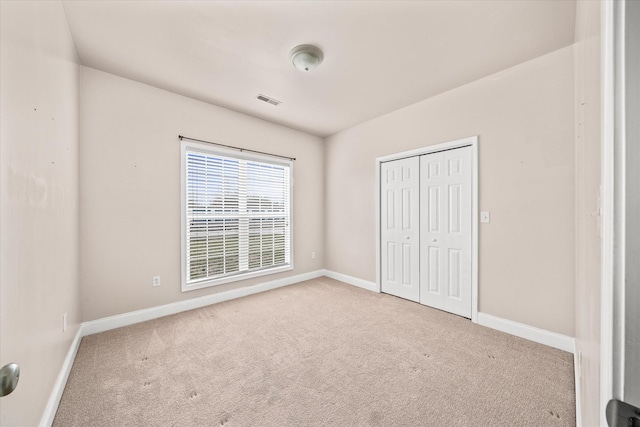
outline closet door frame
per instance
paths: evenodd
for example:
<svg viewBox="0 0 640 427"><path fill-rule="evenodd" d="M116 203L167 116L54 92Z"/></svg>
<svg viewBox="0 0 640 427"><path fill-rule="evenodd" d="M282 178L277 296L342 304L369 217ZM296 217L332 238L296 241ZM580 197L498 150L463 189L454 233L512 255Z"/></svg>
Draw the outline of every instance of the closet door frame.
<svg viewBox="0 0 640 427"><path fill-rule="evenodd" d="M473 323L478 323L478 232L479 222L478 199L478 135L428 146L416 149L393 154L376 158L376 171L375 175L376 195L376 291L381 293L381 215L380 211L381 205L381 195L380 191L381 187L381 164L385 162L416 156L422 155L469 146L472 147L472 204L471 208L472 212L471 260L472 284L472 312L471 319Z"/></svg>

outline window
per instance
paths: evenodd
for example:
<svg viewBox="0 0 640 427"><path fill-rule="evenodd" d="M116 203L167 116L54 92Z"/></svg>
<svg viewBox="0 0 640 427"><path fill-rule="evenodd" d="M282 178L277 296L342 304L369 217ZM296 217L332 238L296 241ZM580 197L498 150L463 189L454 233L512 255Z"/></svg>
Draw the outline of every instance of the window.
<svg viewBox="0 0 640 427"><path fill-rule="evenodd" d="M182 246L183 270L182 290L185 291L293 269L291 251L291 184L292 165L290 161L214 148L182 141L183 184L182 189L182 206L183 242Z"/></svg>

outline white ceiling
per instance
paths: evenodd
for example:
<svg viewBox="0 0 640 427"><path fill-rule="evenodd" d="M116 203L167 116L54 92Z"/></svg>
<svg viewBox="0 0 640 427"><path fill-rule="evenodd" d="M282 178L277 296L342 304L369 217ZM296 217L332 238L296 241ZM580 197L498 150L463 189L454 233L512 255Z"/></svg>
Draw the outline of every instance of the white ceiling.
<svg viewBox="0 0 640 427"><path fill-rule="evenodd" d="M575 0L489 0L450 1L63 1L81 64L320 136L326 136L568 45L574 41ZM315 44L324 51L325 60L315 72L303 73L289 64L288 51L297 44ZM274 106L255 99L260 93L282 101L282 105Z"/></svg>

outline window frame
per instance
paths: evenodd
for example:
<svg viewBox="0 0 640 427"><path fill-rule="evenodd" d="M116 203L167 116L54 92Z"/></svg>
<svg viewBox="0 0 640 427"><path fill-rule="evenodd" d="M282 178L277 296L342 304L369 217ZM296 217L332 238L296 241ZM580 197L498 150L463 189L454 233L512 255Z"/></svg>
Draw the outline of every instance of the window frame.
<svg viewBox="0 0 640 427"><path fill-rule="evenodd" d="M293 208L294 204L293 197L293 160L247 152L232 150L205 144L182 140L180 148L181 152L181 198L180 207L181 213L180 217L181 225L181 291L183 292L221 285L267 275L294 270L294 235ZM187 257L188 238L187 191L187 152L196 152L212 156L221 156L234 159L260 162L289 167L289 264L267 267L257 270L234 273L221 277L201 280L194 283L188 283L188 271L189 267Z"/></svg>

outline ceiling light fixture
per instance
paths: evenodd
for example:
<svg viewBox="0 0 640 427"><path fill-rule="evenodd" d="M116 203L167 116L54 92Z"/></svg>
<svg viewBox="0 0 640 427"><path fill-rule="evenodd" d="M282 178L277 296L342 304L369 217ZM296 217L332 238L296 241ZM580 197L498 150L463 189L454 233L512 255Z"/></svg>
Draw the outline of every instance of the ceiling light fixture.
<svg viewBox="0 0 640 427"><path fill-rule="evenodd" d="M320 65L323 59L323 52L318 47L311 45L303 44L295 47L289 52L289 57L293 65L300 70L307 72L312 71Z"/></svg>

